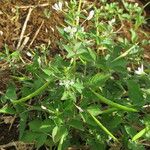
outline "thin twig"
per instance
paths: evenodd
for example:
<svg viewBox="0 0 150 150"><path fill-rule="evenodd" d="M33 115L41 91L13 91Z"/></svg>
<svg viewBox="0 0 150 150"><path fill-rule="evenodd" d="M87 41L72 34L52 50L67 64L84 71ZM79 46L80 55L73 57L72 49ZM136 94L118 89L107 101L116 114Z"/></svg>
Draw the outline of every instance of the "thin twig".
<svg viewBox="0 0 150 150"><path fill-rule="evenodd" d="M28 47L29 50L30 47L33 43L39 32L44 23L44 19L41 24L35 33L35 34Z"/></svg>
<svg viewBox="0 0 150 150"><path fill-rule="evenodd" d="M12 126L15 121L16 117L16 114L13 118L13 121L12 119L11 123L9 127L9 132L11 130Z"/></svg>
<svg viewBox="0 0 150 150"><path fill-rule="evenodd" d="M116 34L120 32L124 26L124 24L120 25L122 26L116 31L112 33L115 33Z"/></svg>
<svg viewBox="0 0 150 150"><path fill-rule="evenodd" d="M7 144L1 145L0 144L0 149L4 149L15 146L21 144L25 144L25 143L18 141L14 141ZM34 143L27 143L32 145Z"/></svg>
<svg viewBox="0 0 150 150"><path fill-rule="evenodd" d="M22 51L25 46L29 40L29 37L25 37L24 42L23 40L21 47L20 45L19 51Z"/></svg>
<svg viewBox="0 0 150 150"><path fill-rule="evenodd" d="M49 3L45 3L43 4L34 5L22 6L17 6L17 8L25 9L32 8L41 7L45 7L51 5Z"/></svg>
<svg viewBox="0 0 150 150"><path fill-rule="evenodd" d="M34 8L29 8L29 10L25 21L20 35L19 41L17 45L17 49L19 49L20 46L25 32L27 25L29 19L32 11L33 9Z"/></svg>

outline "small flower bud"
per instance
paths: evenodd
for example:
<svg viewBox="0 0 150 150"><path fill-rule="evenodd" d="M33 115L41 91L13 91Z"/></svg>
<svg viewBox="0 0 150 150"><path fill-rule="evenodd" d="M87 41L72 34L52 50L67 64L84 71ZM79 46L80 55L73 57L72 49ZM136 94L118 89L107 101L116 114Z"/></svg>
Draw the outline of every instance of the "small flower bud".
<svg viewBox="0 0 150 150"><path fill-rule="evenodd" d="M94 10L91 10L89 13L89 15L86 20L91 20L93 18L94 14Z"/></svg>

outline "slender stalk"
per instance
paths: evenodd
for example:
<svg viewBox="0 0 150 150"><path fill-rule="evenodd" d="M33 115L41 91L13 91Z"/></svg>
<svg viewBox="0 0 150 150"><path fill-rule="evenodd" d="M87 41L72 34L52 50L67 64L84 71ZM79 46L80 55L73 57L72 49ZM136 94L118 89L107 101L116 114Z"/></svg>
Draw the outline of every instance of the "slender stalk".
<svg viewBox="0 0 150 150"><path fill-rule="evenodd" d="M122 58L123 58L129 54L138 44L137 42L135 45L134 45L126 51L112 61L113 62L114 62Z"/></svg>
<svg viewBox="0 0 150 150"><path fill-rule="evenodd" d="M42 92L47 88L51 81L46 82L42 87L41 87L34 92L25 97L22 98L18 100L13 100L11 101L15 104L17 104L25 102L30 99L38 95Z"/></svg>
<svg viewBox="0 0 150 150"><path fill-rule="evenodd" d="M124 106L114 102L102 96L91 89L90 89L92 92L93 93L98 97L100 101L110 106L117 108L121 110L123 110L131 112L138 112L136 109Z"/></svg>
<svg viewBox="0 0 150 150"><path fill-rule="evenodd" d="M78 17L77 15L76 26L80 25L79 24L79 15L81 10L82 0L79 0L79 3L77 13Z"/></svg>
<svg viewBox="0 0 150 150"><path fill-rule="evenodd" d="M117 108L109 108L106 110L102 111L102 115L103 114L111 113L118 110Z"/></svg>
<svg viewBox="0 0 150 150"><path fill-rule="evenodd" d="M113 141L115 141L119 142L117 138L103 125L98 119L89 112L88 112L97 125L111 137L115 140Z"/></svg>

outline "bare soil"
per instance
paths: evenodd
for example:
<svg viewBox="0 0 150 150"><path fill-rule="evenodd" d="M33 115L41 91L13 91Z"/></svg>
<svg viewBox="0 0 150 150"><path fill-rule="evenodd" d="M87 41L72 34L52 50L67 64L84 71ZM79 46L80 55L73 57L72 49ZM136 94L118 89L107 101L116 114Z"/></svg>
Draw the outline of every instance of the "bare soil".
<svg viewBox="0 0 150 150"><path fill-rule="evenodd" d="M31 44L31 48L35 48L35 46L38 46L42 44L49 44L50 42L51 47L51 51L53 52L57 49L56 42L59 38L58 31L57 33L56 26L58 26L63 20L62 15L59 13L54 12L51 8L52 8L52 5L57 1L55 0L15 0L7 1L4 0L0 1L0 30L2 31L2 35L0 37L0 49L3 50L4 44L8 45L10 50L15 51L19 40L23 25L27 16L29 10L32 6L32 11L25 30L24 38L29 36L29 40L26 44L26 48L29 45L35 34L41 25L41 28L32 45ZM45 16L44 11L46 11L49 13L51 13L49 18Z"/></svg>

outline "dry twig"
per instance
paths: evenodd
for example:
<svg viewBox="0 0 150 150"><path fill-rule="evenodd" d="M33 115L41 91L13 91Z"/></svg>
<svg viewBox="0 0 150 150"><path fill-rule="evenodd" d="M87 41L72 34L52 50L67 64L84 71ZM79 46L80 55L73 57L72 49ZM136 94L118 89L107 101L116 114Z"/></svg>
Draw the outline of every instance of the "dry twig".
<svg viewBox="0 0 150 150"><path fill-rule="evenodd" d="M27 144L20 141L14 141L7 144L1 145L0 146L0 150L4 150L9 148L14 147L17 149L15 150L24 150L27 149L23 146L30 145L31 145L31 150L33 147L34 143L27 143ZM18 148L21 147L23 148Z"/></svg>
<svg viewBox="0 0 150 150"><path fill-rule="evenodd" d="M35 33L35 34L28 47L28 49L29 49L31 45L32 45L38 34L40 30L44 23L44 19L41 24Z"/></svg>
<svg viewBox="0 0 150 150"><path fill-rule="evenodd" d="M20 7L16 6L19 8L24 9L32 8L41 7L45 7L51 5L48 3L43 3L45 4L32 5L24 6L18 6Z"/></svg>
<svg viewBox="0 0 150 150"><path fill-rule="evenodd" d="M34 8L29 8L29 9L26 19L22 28L22 30L20 36L19 41L17 45L17 49L19 49L24 35L26 28L28 22L32 11L33 9Z"/></svg>
<svg viewBox="0 0 150 150"><path fill-rule="evenodd" d="M19 49L19 51L22 51L25 46L29 40L29 37L25 37L25 38L22 44Z"/></svg>

